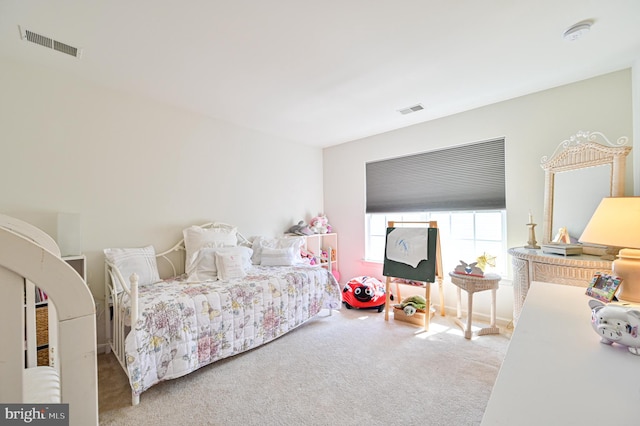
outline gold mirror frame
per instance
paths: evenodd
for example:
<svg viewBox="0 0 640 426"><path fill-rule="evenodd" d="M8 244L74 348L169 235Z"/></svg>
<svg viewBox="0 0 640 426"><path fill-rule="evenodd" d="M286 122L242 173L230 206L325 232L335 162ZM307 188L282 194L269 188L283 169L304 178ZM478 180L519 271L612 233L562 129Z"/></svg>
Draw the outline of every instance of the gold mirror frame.
<svg viewBox="0 0 640 426"><path fill-rule="evenodd" d="M611 143L601 132L580 131L560 144L550 158L545 156L541 160L541 166L545 174L545 186L543 220L543 230L542 241L544 245L552 241L554 197L555 187L555 174L575 170L604 165L611 165L610 192L609 197L624 196L626 165L626 158L631 150L631 146L625 146L628 141L627 137L620 137L615 143ZM583 252L589 254L602 254L603 248L596 248L590 249L585 246ZM600 138L605 144L597 143Z"/></svg>

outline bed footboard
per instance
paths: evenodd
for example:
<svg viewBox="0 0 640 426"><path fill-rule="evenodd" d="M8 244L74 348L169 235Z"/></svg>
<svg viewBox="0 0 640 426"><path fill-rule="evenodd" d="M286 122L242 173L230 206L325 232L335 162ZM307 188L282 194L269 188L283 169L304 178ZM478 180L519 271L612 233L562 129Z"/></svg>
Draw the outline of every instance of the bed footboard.
<svg viewBox="0 0 640 426"><path fill-rule="evenodd" d="M126 362L125 347L125 339L131 327L135 322L138 315L138 278L137 274L133 274L130 278L129 285L124 285L125 281L124 278L116 266L107 261L105 263L105 278L106 276L105 298L108 302L107 304L110 308L110 314L105 315L106 323L107 353L112 351L128 378L129 376ZM129 314L122 302L122 300L126 295L131 301ZM132 405L139 405L139 395L132 390ZM116 290L119 288L123 289L120 291Z"/></svg>

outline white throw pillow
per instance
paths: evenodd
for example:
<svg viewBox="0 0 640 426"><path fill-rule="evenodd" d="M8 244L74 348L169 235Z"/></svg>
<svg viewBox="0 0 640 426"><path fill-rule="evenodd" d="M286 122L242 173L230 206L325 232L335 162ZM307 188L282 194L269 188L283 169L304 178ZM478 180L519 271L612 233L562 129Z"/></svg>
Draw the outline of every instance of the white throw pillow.
<svg viewBox="0 0 640 426"><path fill-rule="evenodd" d="M287 237L283 237L278 240L278 248L287 248L292 247L294 252L294 263L302 263L303 261L301 255L301 249L305 243L305 236L289 236Z"/></svg>
<svg viewBox="0 0 640 426"><path fill-rule="evenodd" d="M241 251L235 250L217 250L215 254L216 263L218 271L218 278L223 281L239 278L246 276L246 271L245 269L247 261L246 256ZM245 247L237 247L240 248L247 248Z"/></svg>
<svg viewBox="0 0 640 426"><path fill-rule="evenodd" d="M185 272L190 275L193 271L194 265L198 251L203 248L207 248L229 246L237 246L237 228L203 228L199 226L192 226L183 230L184 241L186 250L185 267Z"/></svg>
<svg viewBox="0 0 640 426"><path fill-rule="evenodd" d="M154 283L160 281L155 252L153 245L141 248L110 248L104 249L104 254L108 261L115 265L129 285L130 276L134 273L138 274L140 286ZM116 289L119 293L123 289L118 282L116 282Z"/></svg>
<svg viewBox="0 0 640 426"><path fill-rule="evenodd" d="M266 247L262 249L261 265L268 266L290 266L296 263L296 258L293 245L287 248L272 248Z"/></svg>
<svg viewBox="0 0 640 426"><path fill-rule="evenodd" d="M216 280L221 277L218 268L217 253L231 254L237 257L239 256L242 262L242 268L247 270L251 265L251 256L254 251L250 248L242 246L235 246L233 247L221 247L203 248L198 251L196 255L191 273L188 276L188 281L192 282L199 281Z"/></svg>
<svg viewBox="0 0 640 426"><path fill-rule="evenodd" d="M260 236L255 238L252 244L253 252L252 263L258 265L262 264L262 254L264 248L277 249L275 248L284 249L292 247L294 256L294 263L303 263L301 255L301 249L305 243L305 236L290 236L270 239Z"/></svg>
<svg viewBox="0 0 640 426"><path fill-rule="evenodd" d="M260 265L261 263L262 250L266 247L271 248L278 248L278 239L270 239L260 236L258 236L253 240L252 245L253 253L251 261L255 265Z"/></svg>
<svg viewBox="0 0 640 426"><path fill-rule="evenodd" d="M188 281L198 281L217 280L217 270L215 253L218 248L203 248L198 251L193 263L191 272L188 277Z"/></svg>

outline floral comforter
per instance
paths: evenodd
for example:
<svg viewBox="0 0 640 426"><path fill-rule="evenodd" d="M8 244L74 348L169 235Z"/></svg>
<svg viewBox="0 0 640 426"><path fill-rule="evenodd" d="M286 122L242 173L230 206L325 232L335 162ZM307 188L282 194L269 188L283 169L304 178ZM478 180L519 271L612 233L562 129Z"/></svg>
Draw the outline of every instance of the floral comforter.
<svg viewBox="0 0 640 426"><path fill-rule="evenodd" d="M139 318L125 340L126 361L132 390L138 395L158 382L182 376L212 362L255 348L276 338L299 326L314 316L323 308L339 308L341 304L341 290L333 275L325 268L305 266L283 267L254 266L243 279L227 281L188 283L178 280L161 282L139 288Z"/></svg>

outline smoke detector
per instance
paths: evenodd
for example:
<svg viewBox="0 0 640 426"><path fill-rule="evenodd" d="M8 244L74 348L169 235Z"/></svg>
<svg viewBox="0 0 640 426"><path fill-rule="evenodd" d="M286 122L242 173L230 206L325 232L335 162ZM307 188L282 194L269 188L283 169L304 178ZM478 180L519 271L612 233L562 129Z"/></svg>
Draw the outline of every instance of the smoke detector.
<svg viewBox="0 0 640 426"><path fill-rule="evenodd" d="M72 56L76 58L80 58L82 53L82 48L75 47L51 38L23 28L19 26L20 34L22 40L37 44L44 47Z"/></svg>
<svg viewBox="0 0 640 426"><path fill-rule="evenodd" d="M592 21L582 21L572 26L565 30L563 34L563 38L568 41L574 41L580 38L589 32L592 25Z"/></svg>

